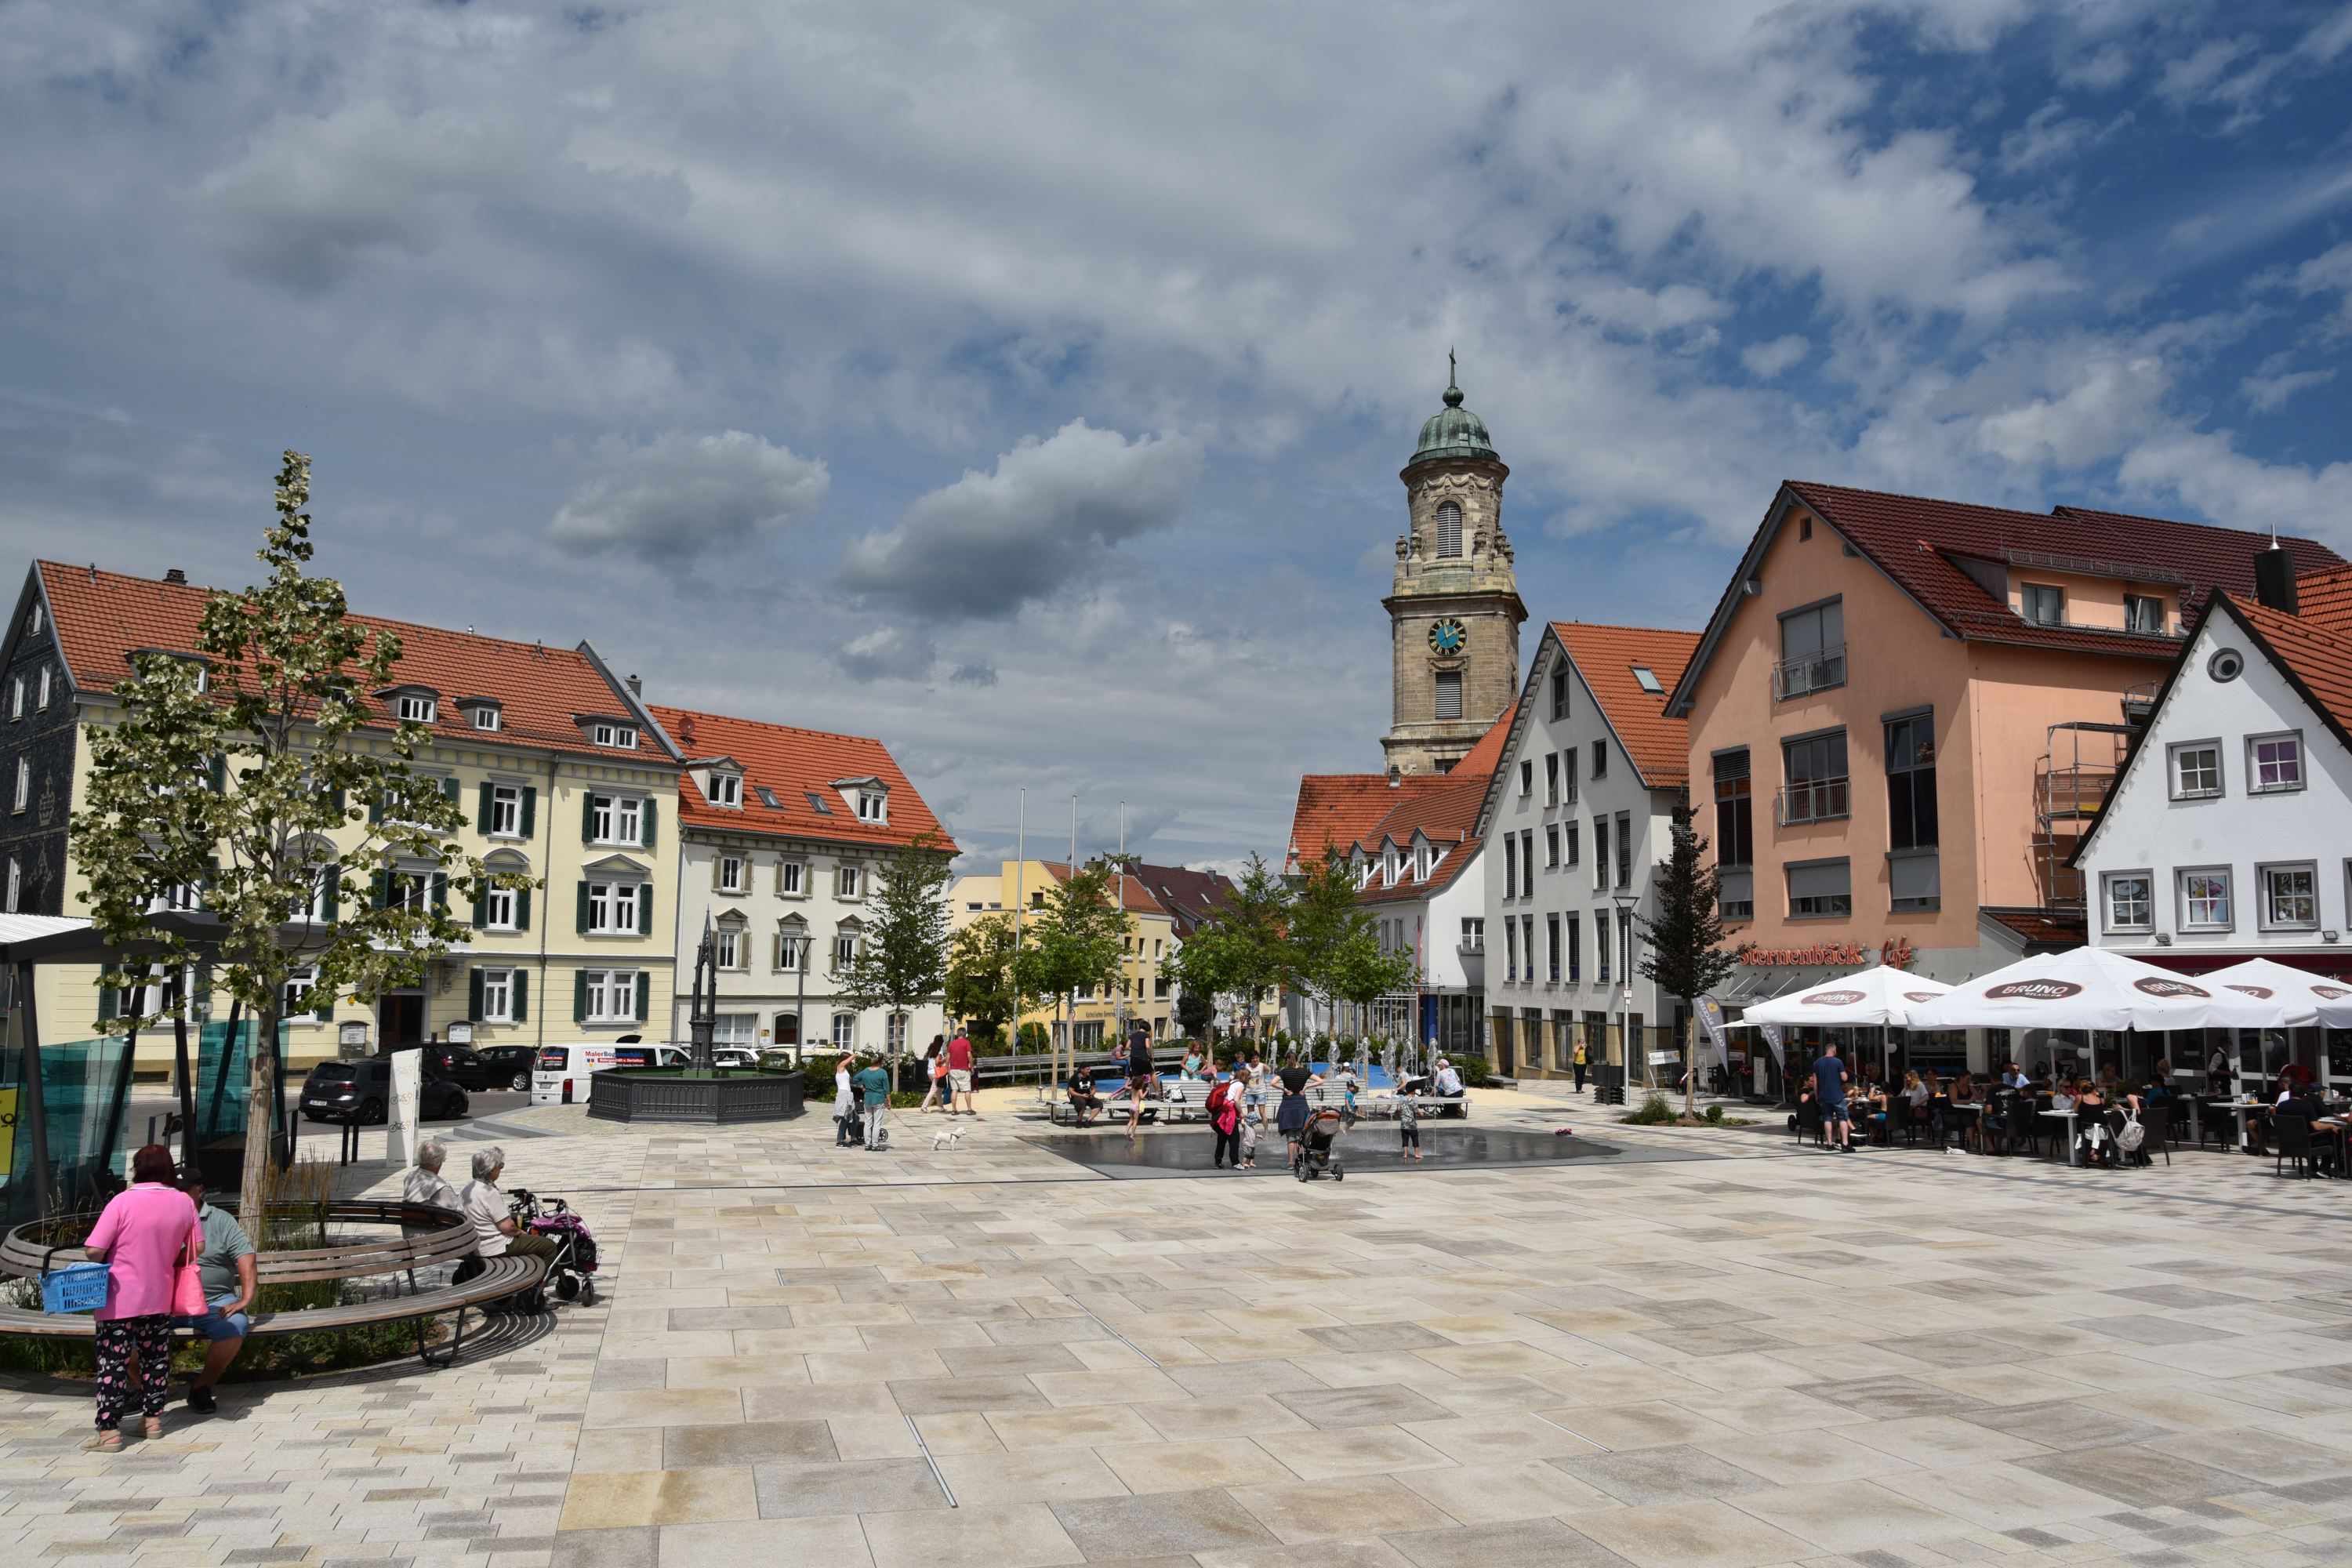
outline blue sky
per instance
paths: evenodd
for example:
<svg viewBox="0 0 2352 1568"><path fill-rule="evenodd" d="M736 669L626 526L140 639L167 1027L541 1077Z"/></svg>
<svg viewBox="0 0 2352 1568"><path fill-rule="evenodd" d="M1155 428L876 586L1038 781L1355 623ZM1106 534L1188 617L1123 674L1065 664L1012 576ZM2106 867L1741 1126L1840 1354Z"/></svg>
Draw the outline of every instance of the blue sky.
<svg viewBox="0 0 2352 1568"><path fill-rule="evenodd" d="M279 447L312 453L323 562L372 609L528 637L590 638L659 700L883 736L975 851L1009 847L1018 791L1058 834L1078 793L1087 849L1107 841L1127 800L1131 847L1192 863L1279 847L1298 773L1376 766L1388 696L1383 591L1402 502L1395 475L1457 349L1465 390L1513 468L1504 514L1534 616L1696 626L1784 476L2042 508L2063 500L2315 534L2351 554L2352 5L1959 0L1948 5L1172 5L953 8L887 5L201 4L15 2L0 27L0 537L13 552L245 582Z"/></svg>

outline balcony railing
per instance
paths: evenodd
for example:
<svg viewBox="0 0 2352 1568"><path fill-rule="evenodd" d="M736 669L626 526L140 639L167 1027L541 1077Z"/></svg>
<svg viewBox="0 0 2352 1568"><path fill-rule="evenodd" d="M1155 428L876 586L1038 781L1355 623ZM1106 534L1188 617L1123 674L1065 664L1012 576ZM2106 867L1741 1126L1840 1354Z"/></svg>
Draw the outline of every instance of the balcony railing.
<svg viewBox="0 0 2352 1568"><path fill-rule="evenodd" d="M1778 662L1773 668L1773 689L1776 700L1787 700L1845 684L1846 649L1842 644Z"/></svg>
<svg viewBox="0 0 2352 1568"><path fill-rule="evenodd" d="M1847 817L1850 814L1849 777L1843 775L1794 782L1783 787L1778 795L1778 821L1783 826Z"/></svg>

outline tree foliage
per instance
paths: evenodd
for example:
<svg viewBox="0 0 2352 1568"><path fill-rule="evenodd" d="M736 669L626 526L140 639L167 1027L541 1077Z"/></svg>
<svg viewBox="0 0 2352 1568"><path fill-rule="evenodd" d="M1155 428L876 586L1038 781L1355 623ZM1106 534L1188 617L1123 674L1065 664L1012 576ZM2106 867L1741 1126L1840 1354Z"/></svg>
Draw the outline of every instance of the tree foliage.
<svg viewBox="0 0 2352 1568"><path fill-rule="evenodd" d="M1134 923L1115 900L1113 870L1097 862L1077 869L1045 890L1043 905L1024 923L1015 970L1020 990L1032 996L1057 998L1065 1006L1073 993L1098 986L1108 989L1118 984L1126 939L1132 931Z"/></svg>
<svg viewBox="0 0 2352 1568"><path fill-rule="evenodd" d="M1291 970L1300 988L1329 1003L1343 1001L1361 1005L1417 983L1420 966L1410 952L1382 951L1373 913L1358 901L1359 883L1352 866L1334 849L1304 868L1293 893L1288 926Z"/></svg>
<svg viewBox="0 0 2352 1568"><path fill-rule="evenodd" d="M1262 858L1255 854L1224 900L1161 962L1160 973L1177 986L1181 996L1227 997L1239 1001L1254 1022L1264 1001L1293 982L1293 956L1288 932L1293 889Z"/></svg>
<svg viewBox="0 0 2352 1568"><path fill-rule="evenodd" d="M1721 947L1727 933L1720 918L1718 873L1706 859L1709 841L1696 833L1690 811L1677 808L1672 824L1672 849L1654 898L1655 918L1635 916L1644 931L1646 950L1637 967L1663 991L1682 999L1687 1011L1695 1013L1696 997L1712 990L1735 970L1738 959ZM1696 1077L1695 1059L1686 1065L1685 1110L1690 1106Z"/></svg>
<svg viewBox="0 0 2352 1568"><path fill-rule="evenodd" d="M886 1008L894 1018L902 1017L917 1005L943 995L949 977L948 913L943 896L952 870L936 835L924 833L903 847L871 881L862 914L863 930L852 964L840 977L836 994L858 1011Z"/></svg>
<svg viewBox="0 0 2352 1568"><path fill-rule="evenodd" d="M1020 988L1013 919L1010 913L991 914L953 933L949 944L944 996L948 1012L966 1024L977 1042L992 1040L1034 1000Z"/></svg>
<svg viewBox="0 0 2352 1568"><path fill-rule="evenodd" d="M425 963L462 936L446 902L530 879L492 875L447 837L467 821L439 779L416 774L410 764L429 736L424 725L391 721L369 701L393 682L403 647L394 633L351 617L340 583L310 574L310 460L289 450L276 483L276 517L257 554L268 572L261 584L211 596L202 611L191 660L173 650L133 656L133 674L113 689L120 721L91 727L85 803L68 825L94 928L110 942L155 941L165 970L215 958L214 981L242 1002L264 1045L251 1053L249 1128L273 1125L271 1058L288 983L307 971L319 995L373 994L421 981ZM152 912L196 901L218 921L216 947L150 925ZM258 1237L266 1138L248 1137L239 1219ZM113 1028L157 1021L137 986L143 972L112 970L100 977L128 1000Z"/></svg>

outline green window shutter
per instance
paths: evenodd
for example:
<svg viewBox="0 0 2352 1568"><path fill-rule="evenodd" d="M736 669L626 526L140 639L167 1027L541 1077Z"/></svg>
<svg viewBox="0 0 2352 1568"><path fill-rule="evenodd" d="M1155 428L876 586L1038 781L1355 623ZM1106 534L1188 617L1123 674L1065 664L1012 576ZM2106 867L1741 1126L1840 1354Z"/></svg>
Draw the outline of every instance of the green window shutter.
<svg viewBox="0 0 2352 1568"><path fill-rule="evenodd" d="M582 840L583 844L594 843L594 810L597 797L593 792L583 795L583 805L582 833Z"/></svg>
<svg viewBox="0 0 2352 1568"><path fill-rule="evenodd" d="M383 812L381 797L377 798L371 800L367 808L367 820L371 825L382 823Z"/></svg>
<svg viewBox="0 0 2352 1568"><path fill-rule="evenodd" d="M373 889L372 908L381 910L388 907L390 872L380 869L373 873Z"/></svg>
<svg viewBox="0 0 2352 1568"><path fill-rule="evenodd" d="M97 1017L100 1022L111 1021L120 1016L120 995L116 988L111 986L100 986L99 994Z"/></svg>
<svg viewBox="0 0 2352 1568"><path fill-rule="evenodd" d="M583 879L577 884L577 909L576 931L584 935L589 930L589 883Z"/></svg>
<svg viewBox="0 0 2352 1568"><path fill-rule="evenodd" d="M197 1003L209 1006L213 986L212 966L208 964L194 965L194 998Z"/></svg>
<svg viewBox="0 0 2352 1568"><path fill-rule="evenodd" d="M474 969L469 972L469 995L467 1017L470 1021L480 1022L483 1013L484 972L479 969Z"/></svg>
<svg viewBox="0 0 2352 1568"><path fill-rule="evenodd" d="M649 1011L650 991L650 972L639 971L635 976L635 1017L636 1022L643 1023L647 1020Z"/></svg>
<svg viewBox="0 0 2352 1568"><path fill-rule="evenodd" d="M652 884L646 882L638 889L637 909L639 935L652 935L654 913L653 910L654 891Z"/></svg>
<svg viewBox="0 0 2352 1568"><path fill-rule="evenodd" d="M510 973L511 1020L516 1023L528 1022L528 973L521 969L514 969Z"/></svg>
<svg viewBox="0 0 2352 1568"><path fill-rule="evenodd" d="M324 879L323 900L323 916L326 923L333 923L340 919L340 886L341 868L339 864L331 864L321 872Z"/></svg>
<svg viewBox="0 0 2352 1568"><path fill-rule="evenodd" d="M332 988L322 984L314 983L310 994L313 1005L313 1017L321 1024L333 1022L334 1002Z"/></svg>
<svg viewBox="0 0 2352 1568"><path fill-rule="evenodd" d="M478 929L486 925L488 887L475 896L472 901L470 918L470 923Z"/></svg>
<svg viewBox="0 0 2352 1568"><path fill-rule="evenodd" d="M447 902L447 878L445 872L433 872L428 877L428 891L431 907L436 910L446 910Z"/></svg>
<svg viewBox="0 0 2352 1568"><path fill-rule="evenodd" d="M657 802L650 797L644 802L641 818L642 827L641 847L650 849L654 847L656 842Z"/></svg>
<svg viewBox="0 0 2352 1568"><path fill-rule="evenodd" d="M331 809L339 822L347 820L346 814L348 809L346 791L340 787L331 791Z"/></svg>
<svg viewBox="0 0 2352 1568"><path fill-rule="evenodd" d="M447 776L441 781L444 795L452 805L457 805L462 797L462 787L456 776Z"/></svg>
<svg viewBox="0 0 2352 1568"><path fill-rule="evenodd" d="M494 784L486 779L479 786L478 812L473 824L478 831L487 833L493 819Z"/></svg>
<svg viewBox="0 0 2352 1568"><path fill-rule="evenodd" d="M519 824L520 836L527 839L532 837L535 831L535 813L537 791L535 786L525 786L522 791Z"/></svg>
<svg viewBox="0 0 2352 1568"><path fill-rule="evenodd" d="M588 1016L588 985L587 972L575 970L574 1009L575 1022L585 1023Z"/></svg>
<svg viewBox="0 0 2352 1568"><path fill-rule="evenodd" d="M531 906L531 889L527 887L515 890L515 925L518 931L528 931L530 928Z"/></svg>
<svg viewBox="0 0 2352 1568"><path fill-rule="evenodd" d="M226 793L227 777L226 754L214 754L210 760L209 770L209 788L215 794Z"/></svg>

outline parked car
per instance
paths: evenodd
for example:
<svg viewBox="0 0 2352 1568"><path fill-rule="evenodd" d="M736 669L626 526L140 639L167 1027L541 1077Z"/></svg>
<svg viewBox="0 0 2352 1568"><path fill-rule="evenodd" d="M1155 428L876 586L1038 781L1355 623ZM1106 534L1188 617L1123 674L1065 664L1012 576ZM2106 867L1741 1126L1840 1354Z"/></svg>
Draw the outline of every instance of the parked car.
<svg viewBox="0 0 2352 1568"><path fill-rule="evenodd" d="M467 1047L433 1043L421 1046L430 1070L465 1089L478 1089L495 1087L495 1080L490 1078L486 1065L477 1052Z"/></svg>
<svg viewBox="0 0 2352 1568"><path fill-rule="evenodd" d="M301 1116L319 1121L355 1121L364 1125L385 1122L392 1096L391 1062L387 1058L376 1057L354 1061L332 1060L317 1064L306 1078L299 1100ZM435 1072L428 1061L419 1088L419 1116L425 1121L460 1118L467 1114L468 1101L463 1090L455 1083Z"/></svg>
<svg viewBox="0 0 2352 1568"><path fill-rule="evenodd" d="M478 1047L476 1053L487 1068L485 1088L505 1088L527 1093L530 1087L530 1078L537 1058L537 1048L524 1046Z"/></svg>

